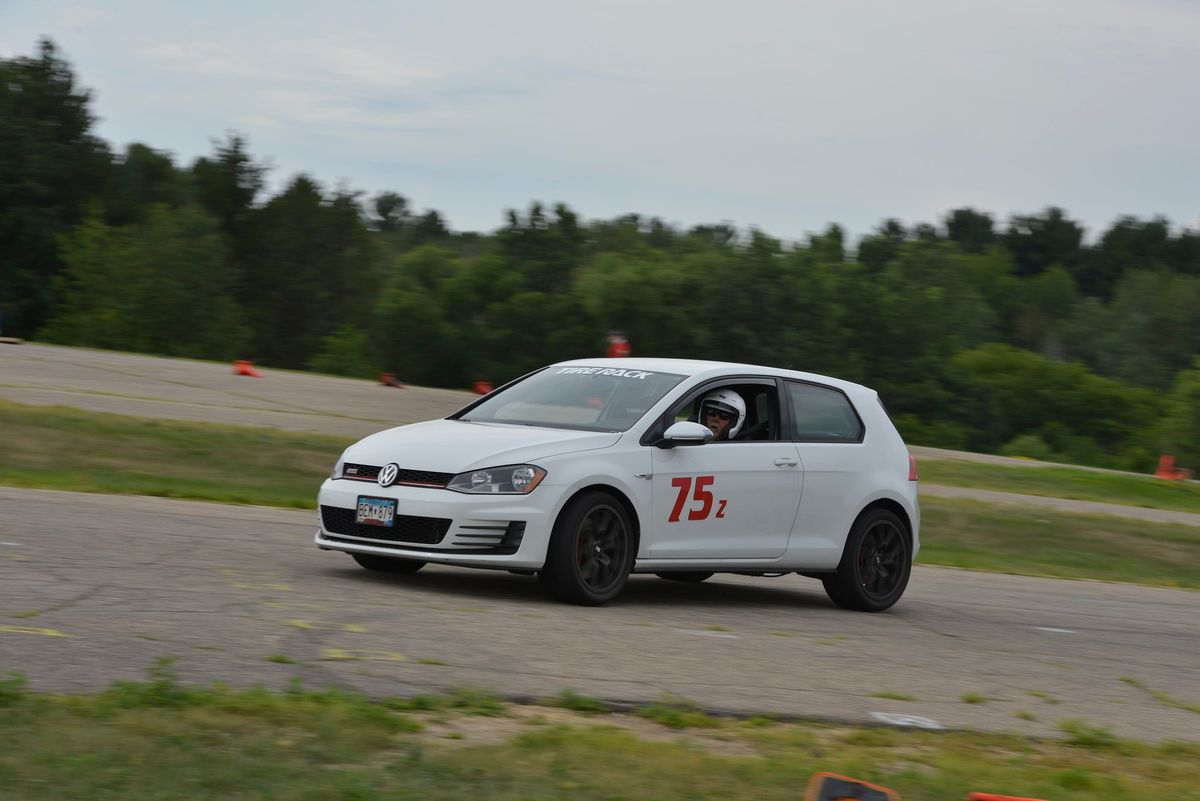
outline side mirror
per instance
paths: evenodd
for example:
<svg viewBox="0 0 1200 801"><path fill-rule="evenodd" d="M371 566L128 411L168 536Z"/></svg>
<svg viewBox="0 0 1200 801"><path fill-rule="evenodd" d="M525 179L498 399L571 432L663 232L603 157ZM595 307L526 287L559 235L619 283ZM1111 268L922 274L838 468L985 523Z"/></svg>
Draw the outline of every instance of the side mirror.
<svg viewBox="0 0 1200 801"><path fill-rule="evenodd" d="M661 441L657 443L658 447L669 448L677 446L690 446L701 445L713 439L712 431L699 423L687 421L681 421L673 424L666 430Z"/></svg>

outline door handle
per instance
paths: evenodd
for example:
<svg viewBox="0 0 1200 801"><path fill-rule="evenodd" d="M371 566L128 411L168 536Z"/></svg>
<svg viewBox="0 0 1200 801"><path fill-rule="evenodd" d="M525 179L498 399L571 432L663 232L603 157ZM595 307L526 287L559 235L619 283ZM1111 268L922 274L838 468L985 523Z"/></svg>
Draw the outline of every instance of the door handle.
<svg viewBox="0 0 1200 801"><path fill-rule="evenodd" d="M774 464L777 466L798 466L798 459L793 457L782 457L774 459Z"/></svg>

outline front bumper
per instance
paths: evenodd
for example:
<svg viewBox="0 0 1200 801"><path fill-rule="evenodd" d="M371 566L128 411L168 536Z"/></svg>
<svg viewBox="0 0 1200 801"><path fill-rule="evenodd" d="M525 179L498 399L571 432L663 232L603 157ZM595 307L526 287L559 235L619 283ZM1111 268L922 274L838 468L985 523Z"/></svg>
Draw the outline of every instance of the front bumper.
<svg viewBox="0 0 1200 801"><path fill-rule="evenodd" d="M537 569L543 566L553 521L547 504L555 500L551 487L541 486L529 495L473 495L437 488L398 486L384 488L375 483L345 479L326 479L318 494L318 528L314 542L322 549L390 556L466 566L518 569ZM356 524L354 520L359 496L397 499L396 524L390 528Z"/></svg>

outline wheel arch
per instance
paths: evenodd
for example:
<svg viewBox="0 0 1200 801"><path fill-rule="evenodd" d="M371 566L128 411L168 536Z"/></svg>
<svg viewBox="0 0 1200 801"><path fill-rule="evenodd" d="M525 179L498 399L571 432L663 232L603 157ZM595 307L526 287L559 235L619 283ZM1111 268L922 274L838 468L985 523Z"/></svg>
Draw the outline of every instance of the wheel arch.
<svg viewBox="0 0 1200 801"><path fill-rule="evenodd" d="M876 509L885 509L897 515L903 524L905 533L907 537L909 546L911 552L914 544L913 539L913 528L912 521L907 511L902 504L890 498L879 498L866 505L856 517L851 526L851 531L863 516Z"/></svg>
<svg viewBox="0 0 1200 801"><path fill-rule="evenodd" d="M641 534L640 519L634 504L624 491L610 484L596 482L578 488L569 495L561 505L555 514L554 525L557 525L558 520L564 512L577 498L586 493L596 491L603 492L612 496L621 504L630 520L632 527L634 560L636 560L640 545L640 538Z"/></svg>

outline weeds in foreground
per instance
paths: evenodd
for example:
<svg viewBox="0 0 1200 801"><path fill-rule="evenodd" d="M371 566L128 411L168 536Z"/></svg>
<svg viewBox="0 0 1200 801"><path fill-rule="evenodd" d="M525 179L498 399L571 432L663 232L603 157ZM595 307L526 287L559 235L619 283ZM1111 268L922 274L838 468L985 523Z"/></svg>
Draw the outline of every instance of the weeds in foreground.
<svg viewBox="0 0 1200 801"><path fill-rule="evenodd" d="M21 676L0 680L0 784L4 795L35 801L68 798L118 798L127 801L161 798L287 798L379 800L398 798L653 798L665 801L712 798L740 801L795 797L813 771L838 772L897 788L902 797L927 801L959 801L971 790L1067 801L1152 801L1191 798L1200 784L1200 744L1175 741L1155 747L1118 739L1108 730L1075 720L1062 724L1065 740L1033 740L1011 736L778 722L765 719L731 721L706 715L688 700L669 696L643 708L641 716L677 730L694 726L702 731L640 736L619 717L523 716L519 733L503 722L422 729L422 717L462 719L468 713L506 714L509 707L485 691L473 690L378 702L344 691L311 691L295 680L284 693L181 684L171 658L154 663L144 682L123 682L96 696L53 696L29 692ZM592 708L586 696L563 692L559 703Z"/></svg>
<svg viewBox="0 0 1200 801"><path fill-rule="evenodd" d="M548 700L548 705L559 707L577 712L588 714L605 714L612 711L608 705L597 699L581 694L569 689L564 689L556 696Z"/></svg>
<svg viewBox="0 0 1200 801"><path fill-rule="evenodd" d="M1069 744L1085 748L1096 749L1110 749L1118 744L1117 738L1111 731L1105 728L1089 724L1084 721L1076 719L1070 719L1060 723L1058 727L1066 736L1066 740Z"/></svg>
<svg viewBox="0 0 1200 801"><path fill-rule="evenodd" d="M489 691L472 688L458 688L442 694L421 695L406 699L389 699L385 702L390 708L399 710L433 712L445 712L452 711L463 714L491 717L502 717L508 714L508 705Z"/></svg>
<svg viewBox="0 0 1200 801"><path fill-rule="evenodd" d="M637 710L638 715L673 729L700 728L714 728L717 723L716 719L700 709L696 703L687 699L665 694L659 701L644 706Z"/></svg>

